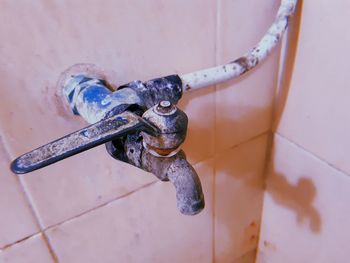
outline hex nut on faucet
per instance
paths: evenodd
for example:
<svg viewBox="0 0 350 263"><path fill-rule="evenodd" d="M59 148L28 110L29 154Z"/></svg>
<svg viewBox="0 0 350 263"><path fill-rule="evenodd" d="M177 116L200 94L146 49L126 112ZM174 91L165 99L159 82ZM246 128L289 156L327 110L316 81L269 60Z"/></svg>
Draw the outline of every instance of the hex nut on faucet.
<svg viewBox="0 0 350 263"><path fill-rule="evenodd" d="M144 147L148 149L152 153L156 155L165 156L170 156L176 154L180 145L184 142L186 136L188 121L186 114L168 101L162 101L145 112L142 117L160 129L160 135L156 137L144 132L140 133L143 137Z"/></svg>

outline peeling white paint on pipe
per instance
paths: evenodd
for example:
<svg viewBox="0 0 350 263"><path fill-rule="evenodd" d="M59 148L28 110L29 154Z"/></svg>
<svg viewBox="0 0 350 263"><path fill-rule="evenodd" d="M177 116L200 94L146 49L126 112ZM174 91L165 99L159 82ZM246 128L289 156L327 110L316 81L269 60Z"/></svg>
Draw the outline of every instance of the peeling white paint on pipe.
<svg viewBox="0 0 350 263"><path fill-rule="evenodd" d="M297 4L297 0L282 0L275 20L264 36L256 46L243 56L230 63L223 65L186 74L180 76L183 84L183 88L184 92L197 89L208 86L217 84L227 80L232 79L241 75L255 67L259 63L263 61L270 53L280 40L288 25L289 17L293 14Z"/></svg>

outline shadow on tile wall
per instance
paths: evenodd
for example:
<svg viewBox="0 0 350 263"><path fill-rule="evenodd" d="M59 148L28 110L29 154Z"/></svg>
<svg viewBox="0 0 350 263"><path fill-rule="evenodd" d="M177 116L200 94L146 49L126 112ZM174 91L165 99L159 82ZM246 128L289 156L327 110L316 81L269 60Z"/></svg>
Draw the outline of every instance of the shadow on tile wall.
<svg viewBox="0 0 350 263"><path fill-rule="evenodd" d="M296 184L292 184L287 180L287 176L274 170L273 165L269 174L267 185L267 192L271 194L272 199L277 203L291 210L295 213L297 222L301 224L305 223L306 219L309 223L309 229L314 233L320 233L322 229L322 222L320 214L317 210L313 204L317 194L317 191L315 185L311 179L305 176L299 178Z"/></svg>
<svg viewBox="0 0 350 263"><path fill-rule="evenodd" d="M307 178L303 178L299 179L296 185L289 184L284 175L276 173L270 176L272 181L269 185L268 191L272 194L273 199L278 203L287 207L295 211L297 218L298 222L301 223L305 220L309 220L309 224L311 232L319 233L321 230L321 220L319 212L315 208L312 204L316 194L316 190L314 185L311 180Z"/></svg>

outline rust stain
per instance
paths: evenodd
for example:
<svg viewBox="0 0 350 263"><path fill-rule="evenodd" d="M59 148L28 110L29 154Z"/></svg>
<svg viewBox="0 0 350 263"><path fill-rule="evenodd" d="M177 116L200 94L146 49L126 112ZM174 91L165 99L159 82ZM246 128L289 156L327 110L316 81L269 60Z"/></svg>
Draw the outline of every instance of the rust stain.
<svg viewBox="0 0 350 263"><path fill-rule="evenodd" d="M265 248L270 249L274 251L276 251L277 248L275 247L277 246L272 243L266 240L265 239L263 243Z"/></svg>
<svg viewBox="0 0 350 263"><path fill-rule="evenodd" d="M254 221L252 221L249 226L253 228L256 228L257 226L256 222Z"/></svg>
<svg viewBox="0 0 350 263"><path fill-rule="evenodd" d="M166 156L168 155L177 149L177 147L171 148L165 148L167 149L155 147L151 145L148 145L148 147L149 149L154 151L160 155L162 156ZM165 147L164 142L159 146L161 147ZM164 141L163 139L162 141Z"/></svg>
<svg viewBox="0 0 350 263"><path fill-rule="evenodd" d="M234 61L230 63L235 64L237 64L241 66L243 70L242 74L248 71L249 69L249 61L247 57L241 57L237 59Z"/></svg>

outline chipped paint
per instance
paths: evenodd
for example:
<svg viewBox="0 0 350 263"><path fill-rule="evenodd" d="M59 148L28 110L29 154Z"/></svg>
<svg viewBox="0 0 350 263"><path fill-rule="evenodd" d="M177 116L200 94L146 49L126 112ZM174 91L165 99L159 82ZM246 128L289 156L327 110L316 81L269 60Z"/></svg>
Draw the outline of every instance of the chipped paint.
<svg viewBox="0 0 350 263"><path fill-rule="evenodd" d="M289 18L294 12L298 0L282 0L281 4L274 22L263 37L260 42L245 55L227 64L182 75L180 77L185 88L184 91L189 91L216 84L235 78L245 73L253 68L267 58L267 57L276 46L280 40L288 25Z"/></svg>
<svg viewBox="0 0 350 263"><path fill-rule="evenodd" d="M89 77L83 74L68 76L68 78L63 86L63 93L70 107L74 114L82 116L88 123L93 124L108 116L111 111L119 113L124 111L130 106L137 105L145 111L161 101L169 101L173 104L176 104L182 96L182 86L181 79L176 75L172 75L143 82L137 80L121 86L115 91L110 90L108 83L103 80Z"/></svg>
<svg viewBox="0 0 350 263"><path fill-rule="evenodd" d="M146 110L163 101L168 101L173 104L177 104L177 103L181 98L183 93L182 88L182 83L180 77L177 75L170 75L163 77L154 79L144 82L144 83L138 80L129 83L118 88L118 91L128 88L134 90L140 99L140 106L145 110Z"/></svg>

